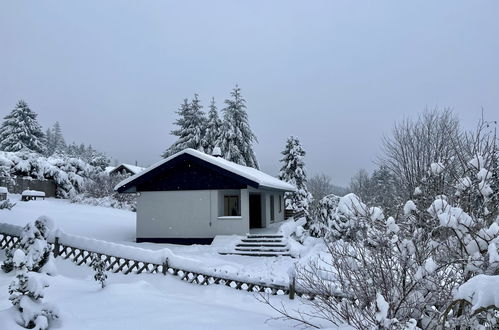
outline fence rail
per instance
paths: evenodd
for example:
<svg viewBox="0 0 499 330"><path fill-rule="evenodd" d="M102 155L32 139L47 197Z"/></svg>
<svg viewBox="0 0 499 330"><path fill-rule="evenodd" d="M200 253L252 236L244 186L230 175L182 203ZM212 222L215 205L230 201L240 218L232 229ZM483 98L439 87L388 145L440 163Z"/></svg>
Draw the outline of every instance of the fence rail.
<svg viewBox="0 0 499 330"><path fill-rule="evenodd" d="M290 281L289 287L264 283L254 283L246 280L242 280L220 276L204 274L200 272L183 269L169 265L167 258L163 264L159 264L95 252L85 249L75 247L60 242L59 237L55 237L54 243L50 243L55 258L59 257L72 260L77 266L86 265L90 265L92 260L91 255L95 253L106 262L106 271L117 273L129 274L152 273L160 273L164 275L171 274L186 282L202 285L209 285L213 284L222 285L243 291L266 293L272 295L289 295L290 299L293 299L294 295L308 299L314 299L315 295L310 293L301 292L296 290L294 281ZM16 247L20 240L19 236L9 233L0 232L0 249L12 249Z"/></svg>

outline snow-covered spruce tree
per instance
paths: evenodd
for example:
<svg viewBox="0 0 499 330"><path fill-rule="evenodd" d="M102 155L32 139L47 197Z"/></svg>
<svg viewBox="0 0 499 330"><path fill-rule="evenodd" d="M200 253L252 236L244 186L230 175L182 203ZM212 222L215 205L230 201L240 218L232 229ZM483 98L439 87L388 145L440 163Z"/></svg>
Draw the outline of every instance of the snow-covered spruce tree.
<svg viewBox="0 0 499 330"><path fill-rule="evenodd" d="M224 115L219 139L216 144L220 147L223 158L239 164L255 168L259 168L256 156L253 150L253 142L258 142L256 136L251 130L248 120L248 116L246 110L246 100L242 97L240 88L237 85L231 92L231 98L225 100L226 107L222 111Z"/></svg>
<svg viewBox="0 0 499 330"><path fill-rule="evenodd" d="M51 142L49 145L51 148L52 153L50 154L64 154L66 151L67 147L63 136L61 127L58 121L56 121L52 127Z"/></svg>
<svg viewBox="0 0 499 330"><path fill-rule="evenodd" d="M392 173L386 166L382 165L375 170L374 170L368 182L370 192L369 196L365 201L370 206L380 206L384 209L385 215L396 216L397 209L400 209L402 202L395 176Z"/></svg>
<svg viewBox="0 0 499 330"><path fill-rule="evenodd" d="M204 149L206 154L212 154L214 147L216 147L220 137L221 131L222 122L218 114L217 108L215 104L215 100L213 97L210 105L210 109L208 113L208 119L204 136L203 141Z"/></svg>
<svg viewBox="0 0 499 330"><path fill-rule="evenodd" d="M33 112L23 100L20 100L10 114L5 117L0 129L0 150L7 151L19 151L24 150L39 153L44 153L46 143L44 134L40 125L37 121L37 114Z"/></svg>
<svg viewBox="0 0 499 330"><path fill-rule="evenodd" d="M197 94L195 94L190 104L186 98L176 113L180 116L174 124L179 127L170 133L178 137L177 141L173 144L163 153L162 157L166 158L174 154L187 148L192 148L197 150L204 151L203 144L203 139L206 119L204 114Z"/></svg>
<svg viewBox="0 0 499 330"><path fill-rule="evenodd" d="M21 232L20 241L16 248L22 251L26 257L26 263L25 265L28 271L41 272L45 266L52 267L51 262L51 249L47 241L47 239L51 225L51 221L47 218L42 216L37 219L34 223L27 223ZM1 268L6 272L12 271L14 264L13 259L15 255L9 252ZM48 268L48 269L50 273L50 268Z"/></svg>
<svg viewBox="0 0 499 330"><path fill-rule="evenodd" d="M43 302L45 288L49 286L44 277L46 275L28 271L28 265L33 263L29 255L26 255L22 249L16 249L13 255L13 264L16 274L14 279L9 286L10 301L18 311L19 315L19 323L26 328L31 329L35 328L41 330L48 329L50 321L58 318L58 310L53 306Z"/></svg>
<svg viewBox="0 0 499 330"><path fill-rule="evenodd" d="M107 276L105 273L106 264L104 260L97 254L96 253L92 253L92 257L91 255L92 260L90 265L95 272L94 276L94 280L100 283L102 289L103 288L104 288L106 284Z"/></svg>
<svg viewBox="0 0 499 330"><path fill-rule="evenodd" d="M307 189L307 177L304 160L305 152L298 139L293 136L287 139L285 149L282 153L284 157L281 159L282 165L279 175L279 179L288 182L296 187L296 191L285 193L285 208L293 211L293 213L303 213L305 217L309 218L309 206L312 200L312 196Z"/></svg>

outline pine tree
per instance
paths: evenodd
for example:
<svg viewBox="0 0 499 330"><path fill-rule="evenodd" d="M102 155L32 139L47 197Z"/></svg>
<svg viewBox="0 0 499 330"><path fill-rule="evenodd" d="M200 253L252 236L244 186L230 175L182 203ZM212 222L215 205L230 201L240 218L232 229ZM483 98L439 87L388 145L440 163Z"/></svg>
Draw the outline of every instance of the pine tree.
<svg viewBox="0 0 499 330"><path fill-rule="evenodd" d="M53 126L52 130L53 148L53 153L61 154L65 153L66 149L67 149L65 141L63 136L61 127L58 121L56 121Z"/></svg>
<svg viewBox="0 0 499 330"><path fill-rule="evenodd" d="M306 185L307 181L307 176L304 161L303 159L306 154L298 139L294 137L290 137L287 141L285 149L282 153L284 157L281 161L283 164L280 171L279 178L295 186L297 191L293 192L289 192L285 193L286 209L291 209L295 213L304 212L307 219L309 215L309 205L312 201L312 197L308 190Z"/></svg>
<svg viewBox="0 0 499 330"><path fill-rule="evenodd" d="M386 166L382 165L374 171L368 182L369 190L369 195L364 201L371 206L381 206L384 210L387 216L396 216L397 207L401 205L400 195L397 189L396 177L392 173Z"/></svg>
<svg viewBox="0 0 499 330"><path fill-rule="evenodd" d="M47 281L43 277L43 275L28 271L28 266L30 262L30 256L25 254L23 250L18 249L14 252L13 260L14 268L16 271L16 275L10 284L8 289L10 295L9 299L14 306L18 311L20 319L25 327L30 329L34 328L39 329L48 329L49 321L59 317L57 310L54 306L43 302L45 288L49 286Z"/></svg>
<svg viewBox="0 0 499 330"><path fill-rule="evenodd" d="M50 247L47 241L47 239L49 232L50 221L45 217L41 217L33 223L27 223L21 233L19 245L16 247L19 249L27 256L26 266L29 271L38 272L42 271L43 267L50 261ZM14 256L10 251L6 253L7 258L1 268L6 272L10 272L14 267Z"/></svg>
<svg viewBox="0 0 499 330"><path fill-rule="evenodd" d="M23 100L20 100L10 114L5 117L0 129L0 150L14 152L24 150L39 153L44 153L46 143L45 136L40 125L36 120L37 114L33 112Z"/></svg>
<svg viewBox="0 0 499 330"><path fill-rule="evenodd" d="M257 160L252 146L253 142L258 142L254 133L252 132L248 122L248 116L246 110L246 101L241 95L241 89L236 85L231 94L232 98L225 100L226 107L222 110L224 114L223 124L220 137L217 144L221 149L222 155L227 160L250 167L259 168Z"/></svg>
<svg viewBox="0 0 499 330"><path fill-rule="evenodd" d="M54 152L54 147L53 149L54 144L53 141L52 130L49 128L48 127L45 133L46 138L46 142L45 155L48 156L52 155Z"/></svg>
<svg viewBox="0 0 499 330"><path fill-rule="evenodd" d="M208 121L206 125L205 135L203 139L204 149L207 154L211 154L219 139L221 131L222 121L220 120L214 98L212 98L208 115Z"/></svg>
<svg viewBox="0 0 499 330"><path fill-rule="evenodd" d="M166 158L174 154L187 148L192 148L197 150L204 151L203 144L203 137L205 129L205 125L206 119L204 114L197 94L195 94L193 100L189 103L186 98L176 113L180 116L175 123L179 128L174 130L170 133L178 137L177 141L173 144L161 155Z"/></svg>

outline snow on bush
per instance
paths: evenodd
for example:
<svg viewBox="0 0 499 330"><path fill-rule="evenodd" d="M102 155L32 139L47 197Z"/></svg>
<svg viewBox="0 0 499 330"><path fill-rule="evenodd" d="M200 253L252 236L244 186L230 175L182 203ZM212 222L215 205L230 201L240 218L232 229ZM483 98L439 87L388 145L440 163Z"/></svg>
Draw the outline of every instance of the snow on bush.
<svg viewBox="0 0 499 330"><path fill-rule="evenodd" d="M49 328L49 321L58 318L58 313L55 307L49 304L43 302L45 288L48 287L48 283L44 278L46 275L28 271L28 265L33 263L32 256L26 255L23 250L17 248L13 254L13 263L16 274L14 279L9 286L9 299L18 311L19 320L21 325L29 329L37 328L41 330Z"/></svg>
<svg viewBox="0 0 499 330"><path fill-rule="evenodd" d="M41 217L33 223L27 223L20 234L20 241L16 248L18 250L22 251L26 257L24 263L25 266L28 271L38 272L43 271L44 267L47 266L49 271L53 269L51 257L51 249L47 241L48 235L53 225L49 219L45 217ZM6 254L7 257L2 266L2 268L5 272L9 272L13 270L15 265L14 257L16 256L9 249Z"/></svg>
<svg viewBox="0 0 499 330"><path fill-rule="evenodd" d="M1 201L0 204L0 210L4 209L11 210L16 204L17 203L12 203L8 198L7 200Z"/></svg>
<svg viewBox="0 0 499 330"><path fill-rule="evenodd" d="M81 191L86 180L96 173L100 172L100 169L89 164L80 159L63 156L58 156L44 157L39 154L26 152L0 152L0 166L9 178L20 177L24 177L42 180L53 180L56 184L57 189L56 193L58 197L67 198Z"/></svg>
<svg viewBox="0 0 499 330"><path fill-rule="evenodd" d="M137 194L121 194L115 191L114 188L117 184L130 176L129 174L124 174L118 173L110 175L106 172L102 172L93 176L91 180L86 181L81 193L71 197L71 201L75 203L85 204L123 209L135 211L136 209Z"/></svg>

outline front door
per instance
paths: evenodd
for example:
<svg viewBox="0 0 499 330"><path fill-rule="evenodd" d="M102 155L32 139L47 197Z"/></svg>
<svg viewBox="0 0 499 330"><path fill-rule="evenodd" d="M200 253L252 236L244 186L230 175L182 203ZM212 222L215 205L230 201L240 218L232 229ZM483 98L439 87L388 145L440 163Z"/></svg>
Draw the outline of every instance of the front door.
<svg viewBox="0 0 499 330"><path fill-rule="evenodd" d="M249 210L250 224L250 228L262 228L261 213L261 195L259 194L250 194L249 199Z"/></svg>

